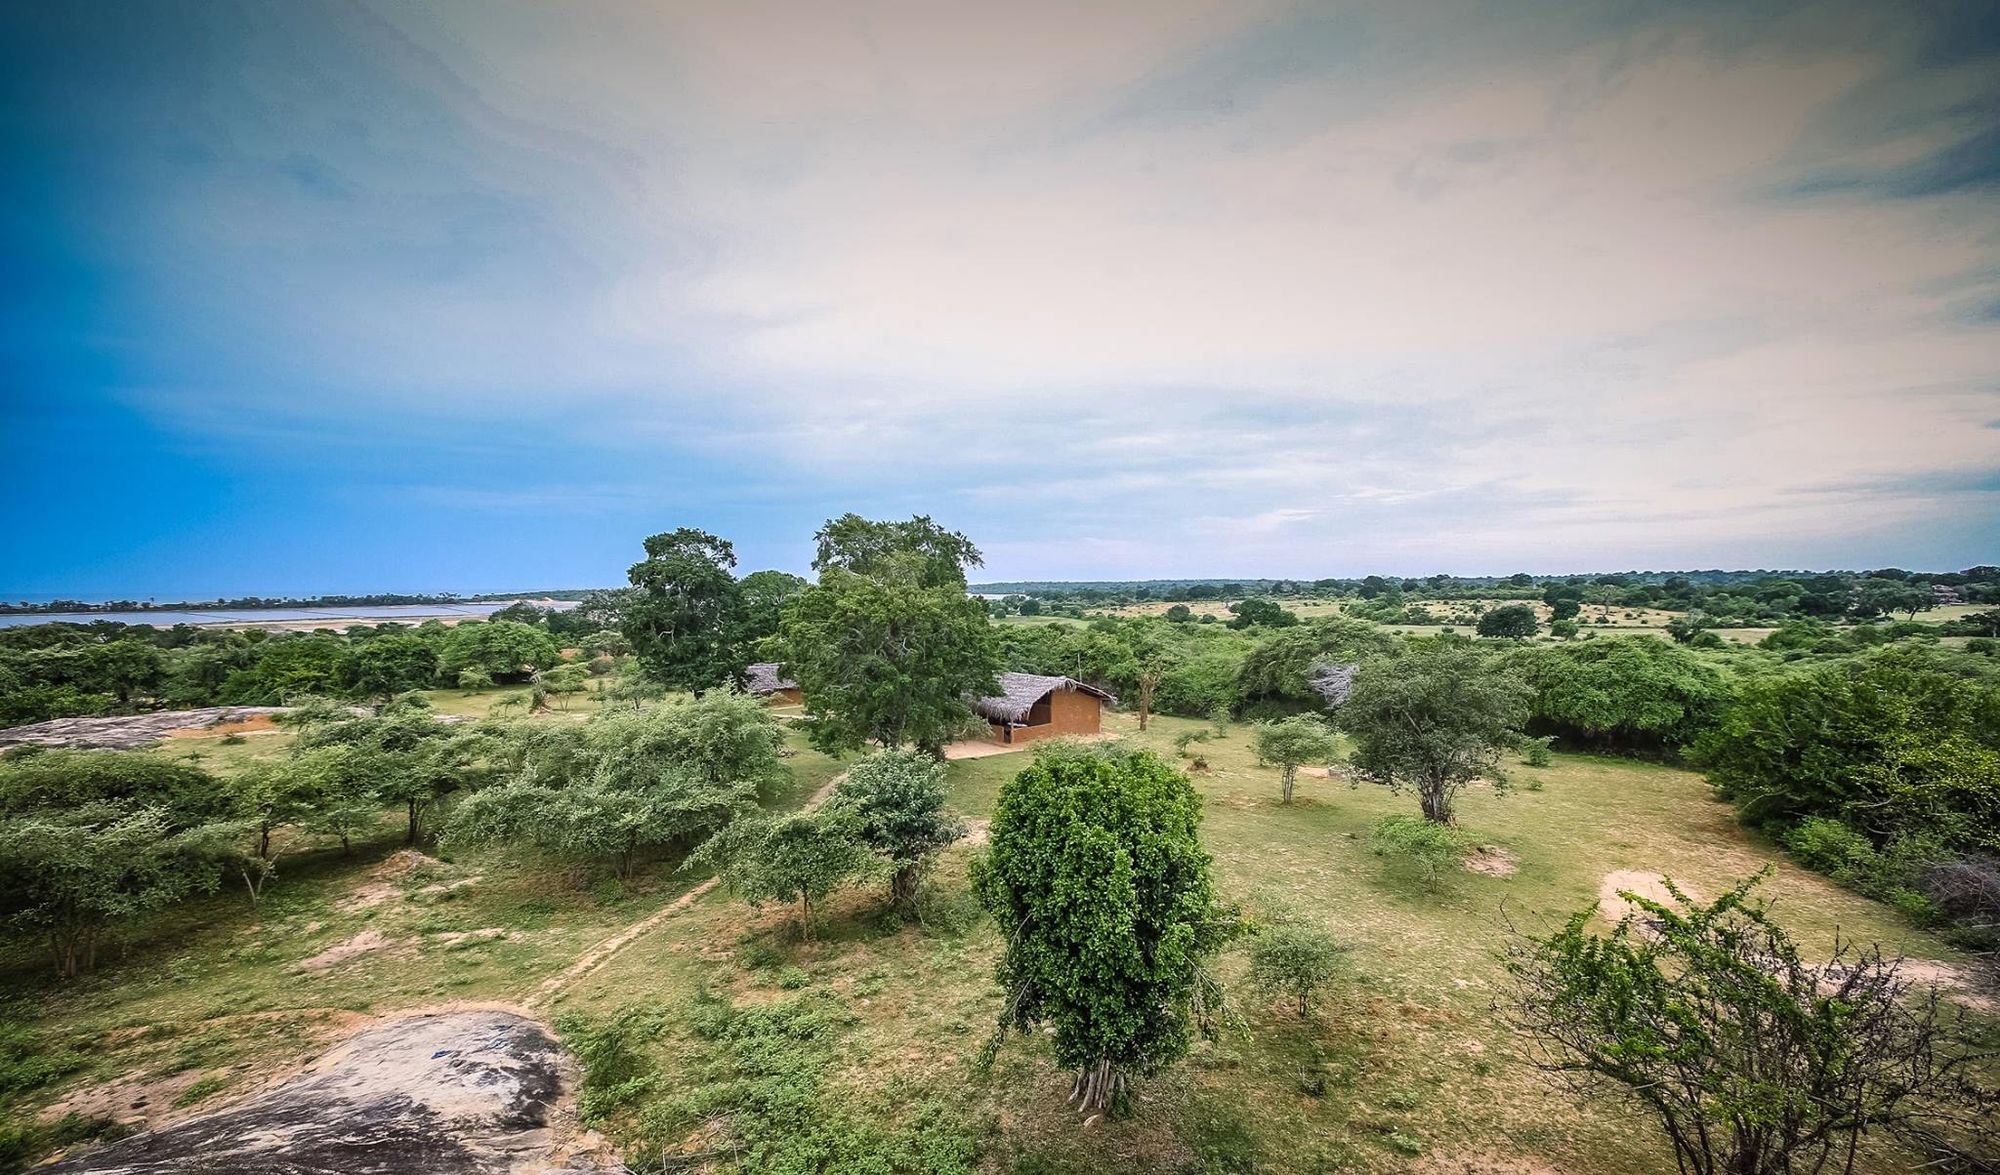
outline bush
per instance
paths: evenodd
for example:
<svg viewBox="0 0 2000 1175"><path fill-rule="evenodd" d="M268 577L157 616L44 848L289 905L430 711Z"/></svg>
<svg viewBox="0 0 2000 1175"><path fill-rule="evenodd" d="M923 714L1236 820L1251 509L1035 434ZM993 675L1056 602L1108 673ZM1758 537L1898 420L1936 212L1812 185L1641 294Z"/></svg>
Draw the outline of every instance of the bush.
<svg viewBox="0 0 2000 1175"><path fill-rule="evenodd" d="M1269 994L1281 994L1295 1003L1300 1017L1309 1015L1313 1000L1331 981L1347 949L1324 931L1313 927L1293 924L1281 924L1259 929L1250 944L1251 980L1261 990Z"/></svg>
<svg viewBox="0 0 2000 1175"><path fill-rule="evenodd" d="M1436 891L1450 872L1460 868L1474 847L1473 839L1457 828L1415 816L1399 815L1382 818L1374 825L1371 834L1371 845L1378 856L1410 867L1422 880L1427 890Z"/></svg>
<svg viewBox="0 0 2000 1175"><path fill-rule="evenodd" d="M579 1059L583 1072L578 1102L579 1117L587 1126L599 1126L613 1113L660 1087L661 1078L642 1046L660 1035L666 1025L663 1013L658 1007L638 1006L624 1010L609 1020L599 1021L572 1014L557 1019L556 1027L570 1051Z"/></svg>
<svg viewBox="0 0 2000 1175"><path fill-rule="evenodd" d="M1553 740L1552 735L1525 739L1522 750L1524 765L1543 769L1552 765L1551 745Z"/></svg>

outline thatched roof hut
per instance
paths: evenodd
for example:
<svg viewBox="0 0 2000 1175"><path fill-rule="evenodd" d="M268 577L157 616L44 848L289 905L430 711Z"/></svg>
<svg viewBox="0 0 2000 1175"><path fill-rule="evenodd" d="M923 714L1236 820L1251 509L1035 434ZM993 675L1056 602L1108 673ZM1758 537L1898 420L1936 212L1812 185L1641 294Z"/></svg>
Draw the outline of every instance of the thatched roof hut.
<svg viewBox="0 0 2000 1175"><path fill-rule="evenodd" d="M994 723L1007 724L1024 722L1036 703L1058 690L1073 690L1094 697L1106 705L1116 705L1117 697L1105 691L1065 676L1047 676L1012 672L999 674L997 680L1002 692L996 696L972 699L971 706L976 713Z"/></svg>
<svg viewBox="0 0 2000 1175"><path fill-rule="evenodd" d="M797 682L780 677L780 666L776 663L759 663L747 666L743 678L745 692L755 696L766 696L771 694L798 690Z"/></svg>

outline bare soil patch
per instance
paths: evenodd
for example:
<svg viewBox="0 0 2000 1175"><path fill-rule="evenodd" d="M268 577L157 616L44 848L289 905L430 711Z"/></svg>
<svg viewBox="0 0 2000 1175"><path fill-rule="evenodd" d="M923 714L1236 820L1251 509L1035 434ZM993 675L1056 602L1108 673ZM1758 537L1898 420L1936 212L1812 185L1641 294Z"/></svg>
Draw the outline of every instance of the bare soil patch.
<svg viewBox="0 0 2000 1175"><path fill-rule="evenodd" d="M296 970L311 972L325 971L350 959L383 950L394 945L394 941L376 929L367 929L349 939L296 964Z"/></svg>
<svg viewBox="0 0 2000 1175"><path fill-rule="evenodd" d="M1410 1169L1420 1175L1564 1175L1560 1169L1539 1159L1522 1156L1509 1156L1483 1152L1470 1155L1426 1156Z"/></svg>
<svg viewBox="0 0 2000 1175"><path fill-rule="evenodd" d="M1518 859L1509 851L1502 847L1489 845L1477 848L1466 859L1464 866L1468 871L1494 877L1508 877L1518 872Z"/></svg>
<svg viewBox="0 0 2000 1175"><path fill-rule="evenodd" d="M1634 914L1643 914L1642 909L1622 896L1627 892L1670 907L1675 902L1666 885L1666 875L1642 870L1618 870L1605 875L1600 883L1599 896L1599 912L1608 922L1617 923ZM1703 898L1696 889L1676 879L1675 884L1690 900L1699 901Z"/></svg>

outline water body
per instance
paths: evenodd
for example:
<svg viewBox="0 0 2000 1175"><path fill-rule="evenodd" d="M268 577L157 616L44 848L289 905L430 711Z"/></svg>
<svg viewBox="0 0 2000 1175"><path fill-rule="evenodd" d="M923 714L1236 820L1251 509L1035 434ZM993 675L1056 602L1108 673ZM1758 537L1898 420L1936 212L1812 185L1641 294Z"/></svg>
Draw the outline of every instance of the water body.
<svg viewBox="0 0 2000 1175"><path fill-rule="evenodd" d="M293 625L318 622L334 630L357 624L392 622L415 624L431 619L483 618L515 601L491 601L448 605L397 605L254 609L159 609L119 612L0 614L0 628L56 623L88 624L101 621L169 627L177 624L250 626ZM529 601L545 608L566 609L575 606L571 601Z"/></svg>

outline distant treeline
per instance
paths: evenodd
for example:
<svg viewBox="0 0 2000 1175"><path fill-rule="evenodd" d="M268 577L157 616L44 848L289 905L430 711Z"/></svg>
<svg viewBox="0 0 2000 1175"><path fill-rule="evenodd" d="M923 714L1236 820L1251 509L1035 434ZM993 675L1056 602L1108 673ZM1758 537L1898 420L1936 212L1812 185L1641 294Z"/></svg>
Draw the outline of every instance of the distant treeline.
<svg viewBox="0 0 2000 1175"><path fill-rule="evenodd" d="M565 646L582 651L576 672L607 673L608 659L626 651L617 627L621 593L589 593L573 608L557 610L516 602L483 621L363 624L296 634L180 625L165 627L98 621L87 624L56 623L0 629L0 728L56 718L214 705L274 705L308 695L382 701L407 691L452 686L473 688L526 681L560 665Z"/></svg>
<svg viewBox="0 0 2000 1175"><path fill-rule="evenodd" d="M459 595L455 593L379 593L360 595L323 595L311 597L242 597L170 602L122 600L110 601L86 601L61 599L44 602L0 602L0 614L50 614L155 611L287 609L394 606L442 606L511 600L524 597L575 602L593 590L572 588Z"/></svg>
<svg viewBox="0 0 2000 1175"><path fill-rule="evenodd" d="M1407 579L1371 575L1356 579L1211 581L1137 581L1125 584L982 585L978 590L1002 597L994 602L995 612L1011 611L1079 614L1084 609L1145 602L1194 603L1255 597L1290 598L1362 598L1373 605L1367 618L1390 623L1435 624L1418 610L1403 616L1406 601L1484 599L1539 601L1564 610L1559 601L1608 608L1649 608L1700 614L1711 624L1776 624L1791 620L1871 620L1900 613L1910 617L1939 605L2000 603L2000 567L1980 566L1952 572L1915 572L1891 567L1863 572L1756 572L1616 573L1593 576L1538 577L1523 573L1500 578L1437 576ZM1038 590L1002 594L997 588L1034 587ZM1963 635L1996 635L1978 630Z"/></svg>

